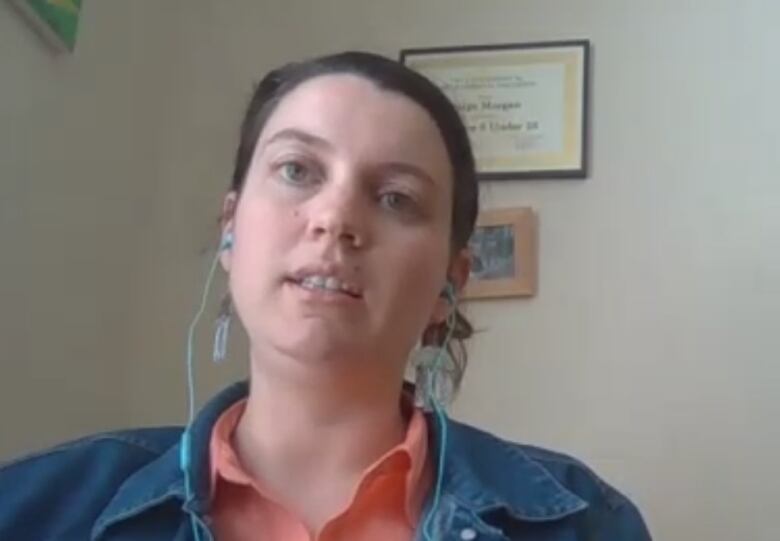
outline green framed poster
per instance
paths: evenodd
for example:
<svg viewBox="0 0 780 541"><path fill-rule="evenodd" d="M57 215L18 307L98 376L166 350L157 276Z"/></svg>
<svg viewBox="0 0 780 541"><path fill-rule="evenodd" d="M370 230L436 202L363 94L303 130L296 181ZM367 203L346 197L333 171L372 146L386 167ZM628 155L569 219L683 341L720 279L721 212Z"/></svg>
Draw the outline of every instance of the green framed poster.
<svg viewBox="0 0 780 541"><path fill-rule="evenodd" d="M49 43L59 49L71 52L75 49L79 20L81 14L82 0L10 0L42 36Z"/></svg>

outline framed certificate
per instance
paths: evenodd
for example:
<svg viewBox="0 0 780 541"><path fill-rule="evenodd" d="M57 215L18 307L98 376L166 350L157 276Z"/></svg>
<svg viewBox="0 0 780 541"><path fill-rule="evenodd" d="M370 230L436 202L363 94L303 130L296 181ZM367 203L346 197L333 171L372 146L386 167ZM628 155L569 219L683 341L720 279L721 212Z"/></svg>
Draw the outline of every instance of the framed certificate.
<svg viewBox="0 0 780 541"><path fill-rule="evenodd" d="M585 178L587 174L587 156L589 40L538 43L407 49L400 51L401 62L424 75L438 85L457 107L470 134L480 179L488 180L544 178Z"/></svg>

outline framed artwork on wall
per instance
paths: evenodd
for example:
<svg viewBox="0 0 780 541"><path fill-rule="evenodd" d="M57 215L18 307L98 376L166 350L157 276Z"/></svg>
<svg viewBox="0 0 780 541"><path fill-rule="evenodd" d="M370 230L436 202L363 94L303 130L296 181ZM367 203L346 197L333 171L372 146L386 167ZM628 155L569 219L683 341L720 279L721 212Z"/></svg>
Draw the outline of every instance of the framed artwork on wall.
<svg viewBox="0 0 780 541"><path fill-rule="evenodd" d="M467 300L472 299L506 297L530 297L536 295L538 266L537 256L538 224L536 213L529 207L485 210L479 215L476 227L469 243L472 255L472 265L470 277L465 289L464 296Z"/></svg>
<svg viewBox="0 0 780 541"><path fill-rule="evenodd" d="M32 26L48 44L58 51L73 52L75 48L79 22L82 6L82 0L8 0Z"/></svg>

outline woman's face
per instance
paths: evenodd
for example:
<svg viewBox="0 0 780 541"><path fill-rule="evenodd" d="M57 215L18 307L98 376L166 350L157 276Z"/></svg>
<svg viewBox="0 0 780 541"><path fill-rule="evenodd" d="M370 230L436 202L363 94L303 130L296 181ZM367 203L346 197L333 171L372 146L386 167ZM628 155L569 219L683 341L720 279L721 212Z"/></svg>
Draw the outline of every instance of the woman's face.
<svg viewBox="0 0 780 541"><path fill-rule="evenodd" d="M446 149L435 123L423 108L400 94L381 89L363 77L342 74L320 76L303 83L282 99L260 135L241 196L229 195L225 208L236 208L225 228L234 231L234 248L223 255L222 263L230 274L230 289L239 315L249 335L254 358L271 349L301 361L388 362L399 367L430 321L444 319L448 306L439 296L447 278L450 261L450 224L452 204L452 173ZM456 281L462 282L468 271L468 259L465 253L456 258Z"/></svg>

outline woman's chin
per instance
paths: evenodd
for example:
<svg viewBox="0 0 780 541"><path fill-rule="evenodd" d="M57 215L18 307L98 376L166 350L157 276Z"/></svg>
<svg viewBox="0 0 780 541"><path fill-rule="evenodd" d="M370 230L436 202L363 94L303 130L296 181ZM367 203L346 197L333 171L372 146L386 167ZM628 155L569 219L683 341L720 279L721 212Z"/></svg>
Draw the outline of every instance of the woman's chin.
<svg viewBox="0 0 780 541"><path fill-rule="evenodd" d="M355 340L355 336L360 334L355 331L333 328L329 325L313 324L308 323L295 329L287 329L283 336L279 336L275 338L267 337L267 342L271 346L271 350L279 352L284 356L306 365L321 365L325 363L330 364L334 362L345 362L351 359L365 357L365 350Z"/></svg>

